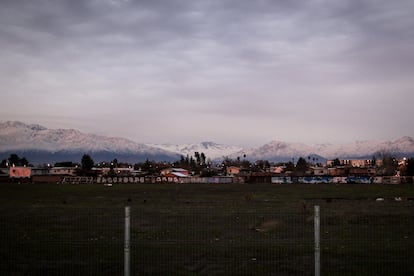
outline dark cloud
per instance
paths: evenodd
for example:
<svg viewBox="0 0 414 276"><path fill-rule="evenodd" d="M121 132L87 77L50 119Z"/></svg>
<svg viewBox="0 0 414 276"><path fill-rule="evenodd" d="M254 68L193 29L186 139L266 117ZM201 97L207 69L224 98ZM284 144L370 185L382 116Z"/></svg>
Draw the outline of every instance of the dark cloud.
<svg viewBox="0 0 414 276"><path fill-rule="evenodd" d="M109 131L116 124L111 111L119 113L127 111L130 118L144 118L151 112L152 123L141 121L148 136L167 124L172 113L185 122L189 129L196 129L207 138L220 140L220 130L232 121L234 134L241 143L251 143L243 139L245 123L257 121L251 129L265 137L279 138L277 129L268 126L283 126L286 140L290 131L296 138L301 129L309 129L309 124L323 130L324 126L341 125L350 126L344 131L339 130L322 140L360 139L360 125L352 132L352 124L362 124L373 135L382 135L375 120L391 123L393 119L377 111L390 103L408 119L414 115L408 106L414 99L412 94L414 59L414 2L409 0L381 1L364 0L344 1L313 0L307 1L261 0L255 1L223 0L198 1L168 0L99 0L77 1L65 0L13 1L5 0L0 3L0 41L2 48L0 55L0 80L3 86L2 112L12 119L11 103L27 98L37 101L41 108L34 110L24 103L28 118L43 119L60 109L65 122L73 127L79 119L92 128L103 119ZM394 122L396 137L405 134L407 124ZM160 141L180 140L180 133L175 137L159 137ZM198 127L203 120L213 129ZM94 109L86 114L71 111L88 109ZM71 104L74 109L63 109L64 104ZM216 133L217 137L209 137L209 133Z"/></svg>

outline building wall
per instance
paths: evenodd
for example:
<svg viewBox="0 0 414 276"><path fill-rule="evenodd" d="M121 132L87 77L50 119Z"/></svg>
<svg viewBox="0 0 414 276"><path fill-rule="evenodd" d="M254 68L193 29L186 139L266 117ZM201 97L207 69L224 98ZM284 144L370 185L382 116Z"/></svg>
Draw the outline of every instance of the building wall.
<svg viewBox="0 0 414 276"><path fill-rule="evenodd" d="M240 172L240 168L232 166L228 167L226 169L227 174L230 175L239 174Z"/></svg>
<svg viewBox="0 0 414 276"><path fill-rule="evenodd" d="M71 175L75 176L76 174L76 168L66 167L55 167L50 169L50 174L53 175Z"/></svg>
<svg viewBox="0 0 414 276"><path fill-rule="evenodd" d="M41 168L43 169L36 168L32 168L31 173L32 176L37 175L49 175L49 169L45 169Z"/></svg>
<svg viewBox="0 0 414 276"><path fill-rule="evenodd" d="M317 176L321 176L326 175L328 174L328 170L325 168L313 168L313 174Z"/></svg>
<svg viewBox="0 0 414 276"><path fill-rule="evenodd" d="M58 175L35 175L33 176L32 177L32 182L35 183L57 183L61 182L61 181L63 177Z"/></svg>
<svg viewBox="0 0 414 276"><path fill-rule="evenodd" d="M11 178L30 178L31 174L31 168L27 167L10 167L9 173L10 177Z"/></svg>

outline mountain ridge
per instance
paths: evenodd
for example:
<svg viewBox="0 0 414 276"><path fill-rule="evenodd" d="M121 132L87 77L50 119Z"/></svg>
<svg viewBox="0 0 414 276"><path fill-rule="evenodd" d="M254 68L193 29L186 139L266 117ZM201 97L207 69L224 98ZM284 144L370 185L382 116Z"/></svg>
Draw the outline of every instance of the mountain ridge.
<svg viewBox="0 0 414 276"><path fill-rule="evenodd" d="M0 122L0 153L7 154L13 152L23 154L32 162L45 163L61 161L67 161L76 158L78 161L84 153L89 153L104 159L108 160L121 157L125 161L144 161L147 159L153 159L169 161L176 160L180 155L157 148L152 147L141 143L137 143L127 139L119 137L109 137L93 134L86 134L74 129L49 129L39 125L27 125L23 123L14 121L8 121L6 122ZM49 152L52 160L44 160Z"/></svg>
<svg viewBox="0 0 414 276"><path fill-rule="evenodd" d="M316 158L321 162L327 159L340 158L344 159L357 158L370 158L379 152L387 152L398 155L414 156L414 138L407 136L391 141L385 141L367 140L338 145L328 143L311 145L300 143L291 143L275 140L255 148L244 148L239 146L219 144L211 141L206 141L198 143L176 144L163 144L141 143L120 137L111 137L93 134L87 134L75 129L50 129L38 124L27 124L17 121L0 122L0 157L12 153L22 154L32 162L44 163L48 155L52 157L46 162L69 161L72 157L79 161L83 153L90 153L95 160L108 160L116 158L121 161L130 162L139 162L147 159L161 161L177 161L182 154L191 156L196 152L203 152L209 160L219 160L223 158L245 158L252 161L260 160L279 161L290 161L301 156Z"/></svg>

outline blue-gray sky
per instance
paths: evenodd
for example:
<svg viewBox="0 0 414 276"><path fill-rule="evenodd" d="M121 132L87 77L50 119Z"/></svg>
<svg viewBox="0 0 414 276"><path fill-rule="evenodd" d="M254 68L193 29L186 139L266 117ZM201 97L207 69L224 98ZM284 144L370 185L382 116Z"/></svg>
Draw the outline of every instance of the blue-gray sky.
<svg viewBox="0 0 414 276"><path fill-rule="evenodd" d="M207 0L203 1L181 0L82 0L1 0L0 5L0 120L18 120L28 123L38 123L51 128L75 128L84 132L126 137L138 142L183 143L210 140L222 143L256 147L271 140L311 143L327 142L340 143L369 139L394 139L406 135L414 136L414 0L309 0Z"/></svg>

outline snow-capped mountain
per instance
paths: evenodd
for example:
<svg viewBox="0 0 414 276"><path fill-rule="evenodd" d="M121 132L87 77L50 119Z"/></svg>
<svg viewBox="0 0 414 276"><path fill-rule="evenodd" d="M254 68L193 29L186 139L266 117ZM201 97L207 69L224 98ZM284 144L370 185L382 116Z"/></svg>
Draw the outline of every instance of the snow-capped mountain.
<svg viewBox="0 0 414 276"><path fill-rule="evenodd" d="M157 147L165 150L171 152L186 156L186 155L193 156L195 152L204 153L208 159L215 160L213 159L218 159L229 156L235 153L243 150L243 148L239 146L232 146L214 143L215 142L203 142L196 144L183 144L179 145L169 144L147 144L153 147Z"/></svg>
<svg viewBox="0 0 414 276"><path fill-rule="evenodd" d="M412 155L414 152L414 140L410 137L406 136L399 139L392 141L358 141L338 146L330 146L325 148L320 151L320 154L331 158L339 156L344 158L349 157L367 157L371 156L376 153L381 152L386 152L391 153L395 155L405 155L403 154Z"/></svg>
<svg viewBox="0 0 414 276"><path fill-rule="evenodd" d="M132 141L124 138L99 136L94 134L86 134L74 129L49 129L39 125L27 125L21 122L9 121L0 123L0 152L6 153L13 152L25 154L26 157L33 162L42 162L45 155L51 155L53 160L47 162L60 161L68 161L64 158L73 158L76 156L81 156L85 153L92 153L96 158L107 160L115 158L122 159L125 161L140 161L148 158L168 161L177 159L179 155L161 149L138 143Z"/></svg>
<svg viewBox="0 0 414 276"><path fill-rule="evenodd" d="M260 147L251 149L244 149L238 146L223 145L212 142L203 142L196 144L175 145L171 144L148 144L138 143L124 138L114 137L108 137L92 134L86 134L74 129L51 129L35 124L28 125L20 122L10 121L0 123L0 158L5 158L12 152L26 157L32 163L44 163L62 161L79 161L84 153L90 153L96 161L117 159L123 162L139 162L147 159L161 161L178 161L181 155L193 156L195 152L204 153L208 159L218 161L226 157L235 158L239 157L254 161L258 160L281 161L290 161L302 157L318 158L318 162L323 162L327 159L364 158L370 158L379 152L386 152L398 156L414 157L414 139L408 136L392 141L359 141L352 143L340 145L326 144L309 145L298 143L290 143L279 141L273 141Z"/></svg>
<svg viewBox="0 0 414 276"><path fill-rule="evenodd" d="M271 141L271 142L262 146L258 148L246 150L235 154L239 156L242 155L246 155L246 158L250 160L257 160L282 161L292 161L292 159L297 159L298 157L317 156L318 151L315 147L304 144L298 143L288 143L280 141ZM322 157L319 159L322 161Z"/></svg>
<svg viewBox="0 0 414 276"><path fill-rule="evenodd" d="M389 153L398 156L405 156L409 157L414 156L414 140L410 137L406 136L394 141L358 141L351 143L341 145L325 144L309 145L298 143L289 143L278 141L273 141L258 148L244 151L248 159L253 160L263 159L275 161L288 161L293 159L291 158L306 157L318 158L319 161L329 159L339 158L341 159L362 158L366 159L383 152Z"/></svg>

